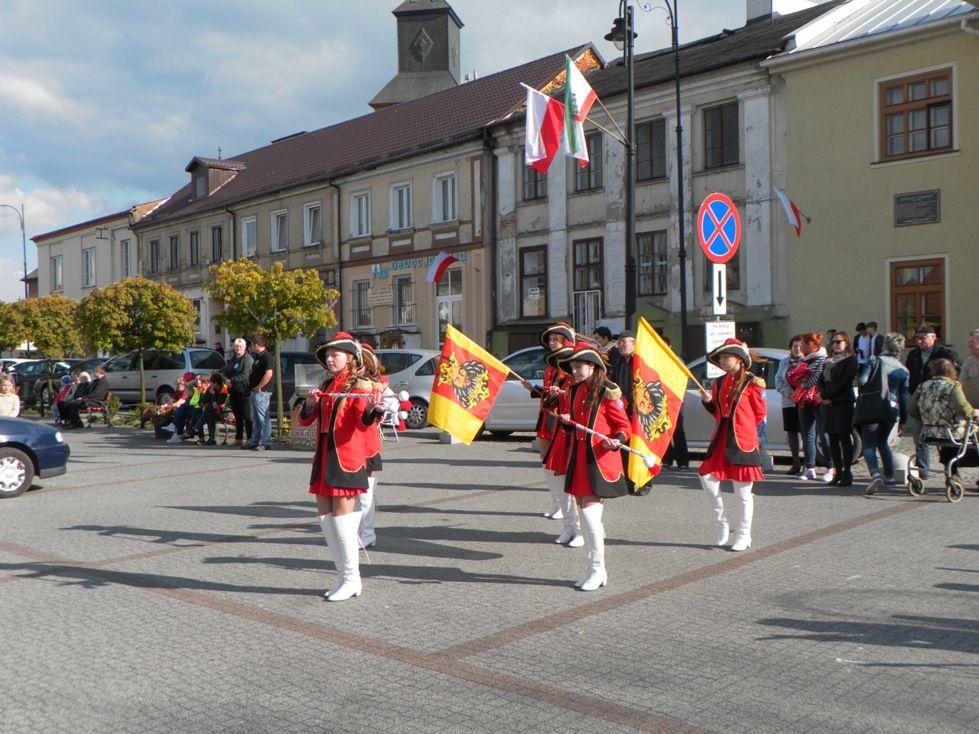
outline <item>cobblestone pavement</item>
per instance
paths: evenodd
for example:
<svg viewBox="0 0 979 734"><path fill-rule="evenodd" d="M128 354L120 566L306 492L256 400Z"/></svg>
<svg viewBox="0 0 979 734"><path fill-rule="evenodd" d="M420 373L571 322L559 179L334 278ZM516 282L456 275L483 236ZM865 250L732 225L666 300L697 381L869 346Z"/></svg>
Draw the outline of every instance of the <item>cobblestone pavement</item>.
<svg viewBox="0 0 979 734"><path fill-rule="evenodd" d="M606 508L608 588L587 595L570 587L585 567L584 550L553 545L560 523L541 518L547 495L537 457L527 439L481 440L470 447L441 445L432 431L403 435L400 444L387 443L378 496L378 544L362 562L366 590L361 598L337 605L322 601L332 569L308 493L309 453L284 448L261 454L220 447L172 447L128 429L93 429L68 434L73 453L68 473L0 507L0 612L4 621L0 732L568 732L683 731L751 732L975 732L979 724L979 495L952 506L936 490L917 500L895 491L865 498L861 488L837 489L775 475L758 490L753 549L741 555L710 547L709 510L694 474L664 473L649 496L611 501Z"/></svg>

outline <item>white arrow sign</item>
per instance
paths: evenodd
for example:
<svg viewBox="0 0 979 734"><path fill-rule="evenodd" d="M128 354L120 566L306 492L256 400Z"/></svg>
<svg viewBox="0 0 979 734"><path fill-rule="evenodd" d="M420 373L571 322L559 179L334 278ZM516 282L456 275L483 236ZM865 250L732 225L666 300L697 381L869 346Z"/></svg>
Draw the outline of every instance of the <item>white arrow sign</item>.
<svg viewBox="0 0 979 734"><path fill-rule="evenodd" d="M726 264L713 264L712 273L713 290L712 309L714 315L726 315L727 311L727 300L726 293L727 289L726 272Z"/></svg>

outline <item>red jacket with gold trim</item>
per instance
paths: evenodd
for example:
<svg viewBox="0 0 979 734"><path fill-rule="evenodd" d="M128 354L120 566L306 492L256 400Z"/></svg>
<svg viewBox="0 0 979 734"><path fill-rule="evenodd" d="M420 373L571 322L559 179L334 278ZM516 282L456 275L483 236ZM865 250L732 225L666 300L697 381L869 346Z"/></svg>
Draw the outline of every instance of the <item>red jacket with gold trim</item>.
<svg viewBox="0 0 979 734"><path fill-rule="evenodd" d="M319 427L311 477L311 484L321 478L331 486L339 488L368 488L368 460L380 451L375 446L375 436L379 433L375 424L380 417L368 398L330 398L323 394L316 398L315 403L308 398L299 415L300 425L308 426L319 418ZM358 378L347 392L371 395L375 392L373 382ZM344 392L343 386L347 378L347 373L340 373L321 392L326 393ZM325 441L326 466L322 466L323 445Z"/></svg>
<svg viewBox="0 0 979 734"><path fill-rule="evenodd" d="M557 432L557 419L548 413L558 406L558 401L549 397L548 390L552 385L567 390L572 383L571 375L559 368L547 365L544 372L542 388L534 390L533 395L541 400L540 412L536 428L536 434L539 439L553 439Z"/></svg>
<svg viewBox="0 0 979 734"><path fill-rule="evenodd" d="M715 381L712 387L712 401L703 405L718 421L708 449L708 456L713 452L722 435L726 435L725 458L734 465L761 466L758 432L758 427L767 416L767 402L764 397L765 381L749 373L740 383L733 383L734 378L728 373Z"/></svg>
<svg viewBox="0 0 979 734"><path fill-rule="evenodd" d="M620 452L606 448L602 439L569 426L561 425L570 438L565 467L566 489L570 488L573 477L574 462L582 460L586 462L592 492L598 497L611 498L627 495L627 489ZM625 445L631 436L631 425L623 404L621 390L613 383L606 381L600 399L593 405L587 404L588 385L584 383L573 384L567 394L561 397L560 413L570 413L571 419L611 438L617 438Z"/></svg>

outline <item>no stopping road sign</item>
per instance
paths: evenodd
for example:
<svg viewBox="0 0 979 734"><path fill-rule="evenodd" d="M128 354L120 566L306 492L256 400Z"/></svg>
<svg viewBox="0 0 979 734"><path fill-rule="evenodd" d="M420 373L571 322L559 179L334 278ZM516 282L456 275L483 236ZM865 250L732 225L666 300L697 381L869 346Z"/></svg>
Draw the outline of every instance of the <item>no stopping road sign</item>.
<svg viewBox="0 0 979 734"><path fill-rule="evenodd" d="M712 193L705 198L699 209L697 219L697 233L700 245L706 257L712 262L722 264L733 258L737 251L741 237L741 223L737 208L729 197L722 193Z"/></svg>

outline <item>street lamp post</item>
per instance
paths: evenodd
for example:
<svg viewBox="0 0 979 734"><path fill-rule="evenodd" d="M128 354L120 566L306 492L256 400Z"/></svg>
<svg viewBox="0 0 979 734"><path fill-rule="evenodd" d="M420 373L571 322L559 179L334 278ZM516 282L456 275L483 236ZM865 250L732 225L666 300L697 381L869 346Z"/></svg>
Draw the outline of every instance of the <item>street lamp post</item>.
<svg viewBox="0 0 979 734"><path fill-rule="evenodd" d="M0 204L0 209L9 209L15 213L19 218L22 237L23 264L24 270L24 279L25 299L29 298L29 289L27 279L28 272L27 267L26 229L25 222L24 207L22 203L19 209L12 205L8 204Z"/></svg>

